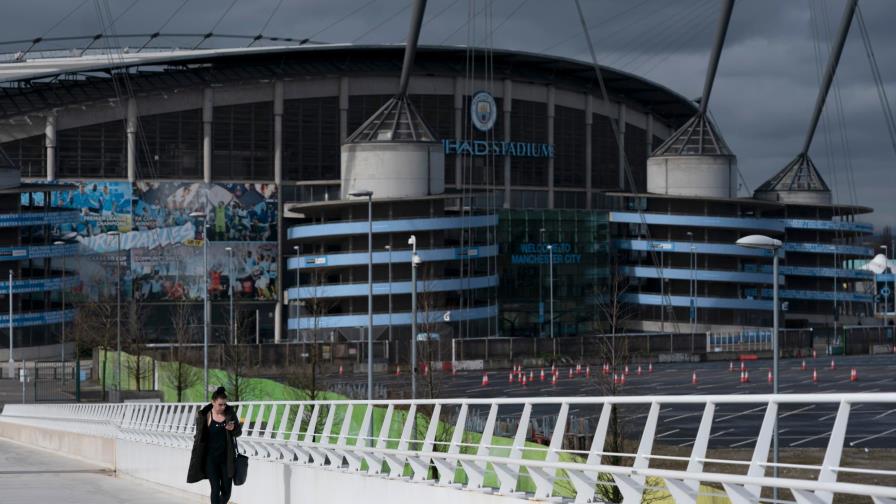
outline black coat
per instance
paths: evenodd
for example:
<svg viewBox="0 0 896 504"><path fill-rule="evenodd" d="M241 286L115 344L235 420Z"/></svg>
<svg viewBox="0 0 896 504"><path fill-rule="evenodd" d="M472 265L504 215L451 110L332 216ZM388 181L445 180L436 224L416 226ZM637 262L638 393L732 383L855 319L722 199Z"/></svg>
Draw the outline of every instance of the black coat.
<svg viewBox="0 0 896 504"><path fill-rule="evenodd" d="M198 411L194 419L196 426L187 477L187 483L195 483L207 478L205 467L206 463L209 425L212 405L208 404ZM235 439L242 434L242 425L236 415L236 411L229 405L224 410L225 421L235 421L235 427L233 431L227 431L226 444L226 461L228 477L233 478L235 467L235 452L234 447Z"/></svg>

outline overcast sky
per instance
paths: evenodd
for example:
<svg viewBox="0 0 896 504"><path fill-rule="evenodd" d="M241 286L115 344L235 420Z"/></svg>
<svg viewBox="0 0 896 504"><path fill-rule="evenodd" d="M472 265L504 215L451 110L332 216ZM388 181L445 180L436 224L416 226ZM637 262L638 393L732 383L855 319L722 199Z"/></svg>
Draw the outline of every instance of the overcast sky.
<svg viewBox="0 0 896 504"><path fill-rule="evenodd" d="M744 178L751 191L786 164L800 150L816 97L820 73L846 0L740 0L735 7L710 106L712 115L735 153ZM306 37L325 42L401 43L406 35L411 0L235 0L153 0L33 0L6 3L0 23L0 41L99 33L98 9L116 19L116 33L202 33L209 32L253 35L262 30L267 35ZM890 139L856 20L854 21L823 120L810 152L818 168L834 191L836 201L874 206L877 212L863 219L879 225L896 223L896 153ZM699 96L722 0L581 0L600 63L647 77L688 97ZM482 45L552 54L585 60L590 59L573 0L430 0L421 39L424 44ZM889 0L860 0L860 4L891 104L896 106L896 29L896 2ZM198 40L168 38L159 44L188 47ZM246 43L232 41L211 43L216 46ZM2 53L16 50L16 46L0 46ZM472 11L475 23L467 25Z"/></svg>

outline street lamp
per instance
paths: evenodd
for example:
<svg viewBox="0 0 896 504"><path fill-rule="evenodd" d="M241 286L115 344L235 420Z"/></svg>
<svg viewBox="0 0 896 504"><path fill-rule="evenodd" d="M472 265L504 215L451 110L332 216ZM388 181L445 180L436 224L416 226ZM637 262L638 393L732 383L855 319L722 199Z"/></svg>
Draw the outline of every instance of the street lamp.
<svg viewBox="0 0 896 504"><path fill-rule="evenodd" d="M62 315L60 319L61 321L61 338L60 349L62 372L62 384L65 385L65 376L66 374L65 367L65 296L66 284L65 286L66 274L66 255L62 253L62 273L60 293L61 293L61 309ZM71 232L63 236L61 240L54 241L53 244L59 246L68 244L66 240L71 239L78 234L74 232Z"/></svg>
<svg viewBox="0 0 896 504"><path fill-rule="evenodd" d="M348 194L353 197L366 197L368 201L368 324L367 329L368 351L368 371L367 390L368 401L372 401L373 397L373 376L372 372L373 358L372 359L373 347L372 331L373 325L373 290L372 251L372 200L373 192L369 190L360 190Z"/></svg>
<svg viewBox="0 0 896 504"><path fill-rule="evenodd" d="M391 347L393 339L392 316L393 307L392 304L392 245L385 245L388 255L388 322L388 339ZM396 363L397 361L397 351L396 353Z"/></svg>
<svg viewBox="0 0 896 504"><path fill-rule="evenodd" d="M886 325L886 318L889 311L888 296L883 296L884 300L884 311L882 315L882 320L885 327ZM881 245L880 248L884 251L885 263L884 273L887 273L889 266L888 256L889 248L887 245ZM886 288L886 280L884 283ZM896 287L896 285L893 286Z"/></svg>
<svg viewBox="0 0 896 504"><path fill-rule="evenodd" d="M208 253L208 215L204 212L193 212L188 215L194 218L200 218L203 223L202 233L203 241L204 269L204 277L203 316L203 360L204 380L205 400L208 401L209 397L209 382L208 359L209 330L210 322L209 289L208 280L209 276Z"/></svg>
<svg viewBox="0 0 896 504"><path fill-rule="evenodd" d="M121 310L120 312L121 304L120 300L121 286L120 260L121 244L121 233L117 231L110 231L107 235L116 237L117 241L116 266L116 322L117 326L116 331L116 343L117 347L116 356L116 382L117 400L121 401Z"/></svg>
<svg viewBox="0 0 896 504"><path fill-rule="evenodd" d="M301 255L301 245L294 245L293 248L296 254L296 317L297 321L296 326L296 340L297 344L301 340L300 331L300 322L301 318L300 311L301 307L300 290L300 277Z"/></svg>
<svg viewBox="0 0 896 504"><path fill-rule="evenodd" d="M543 294L543 267L541 262L539 260L539 267L538 288L539 292L538 321L538 337L543 337L543 321L544 317ZM539 245L544 245L544 235L547 229L543 227L539 229ZM539 253L541 251L539 247Z"/></svg>
<svg viewBox="0 0 896 504"><path fill-rule="evenodd" d="M689 318L691 322L691 338L693 343L697 319L697 304L696 300L697 294L697 289L695 272L696 266L696 257L693 232L687 232L686 234L690 239L690 244L689 263L690 267L689 288L690 303L689 310Z"/></svg>
<svg viewBox="0 0 896 504"><path fill-rule="evenodd" d="M771 251L773 255L773 269L772 273L773 289L773 329L772 338L773 360L773 395L777 395L778 391L779 375L779 279L778 271L779 267L779 251L783 246L783 241L762 235L750 235L736 240L737 245L748 248ZM773 465L774 477L778 478L778 460L779 450L778 435L777 412L773 432Z"/></svg>
<svg viewBox="0 0 896 504"><path fill-rule="evenodd" d="M232 247L226 247L225 250L227 251L229 259L228 264L228 276L229 298L230 337L232 344L236 345L236 334L234 322L234 297L235 295L233 285L234 285L233 270L233 253L234 251Z"/></svg>
<svg viewBox="0 0 896 504"><path fill-rule="evenodd" d="M550 309L550 337L554 343L554 307L553 284L553 248L550 243L547 247L549 254L549 287ZM552 348L556 349L556 344L554 344ZM556 361L556 353L553 354Z"/></svg>
<svg viewBox="0 0 896 504"><path fill-rule="evenodd" d="M411 286L412 290L411 307L411 362L410 367L412 391L412 399L416 399L416 366L417 362L416 352L417 330L417 269L422 260L417 254L416 249L416 239L415 235L411 235L407 243L412 247L411 264Z"/></svg>
<svg viewBox="0 0 896 504"><path fill-rule="evenodd" d="M13 357L14 334L13 333L13 283L14 277L12 268L9 271L8 289L9 305L9 321L8 325L9 339L9 344L8 365L10 378L15 378L15 363Z"/></svg>

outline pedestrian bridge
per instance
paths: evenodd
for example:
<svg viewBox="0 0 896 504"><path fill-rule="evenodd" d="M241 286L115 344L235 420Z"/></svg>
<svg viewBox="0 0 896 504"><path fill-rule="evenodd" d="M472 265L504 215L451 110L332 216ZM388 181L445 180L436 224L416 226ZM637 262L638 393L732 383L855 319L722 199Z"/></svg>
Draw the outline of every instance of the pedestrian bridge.
<svg viewBox="0 0 896 504"><path fill-rule="evenodd" d="M235 490L233 498L238 504L311 502L484 503L518 501L639 502L651 495L658 502L682 503L711 502L753 503L768 499L777 488L782 501L815 504L847 501L896 504L896 393L858 393L854 394L601 397L392 401L234 402L245 427L238 448L250 457L249 481ZM191 419L201 404L127 404L6 405L0 416L0 437L78 457L115 470L120 475L141 479L199 495L207 492L207 484L185 484L194 427ZM777 418L781 441L780 478L773 477L773 441Z"/></svg>

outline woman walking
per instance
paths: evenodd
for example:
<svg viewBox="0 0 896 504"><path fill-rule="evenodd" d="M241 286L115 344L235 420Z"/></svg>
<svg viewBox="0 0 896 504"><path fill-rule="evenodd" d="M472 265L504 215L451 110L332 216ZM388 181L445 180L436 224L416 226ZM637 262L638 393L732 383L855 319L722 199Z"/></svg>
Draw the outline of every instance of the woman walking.
<svg viewBox="0 0 896 504"><path fill-rule="evenodd" d="M227 404L227 396L224 387L220 387L212 394L212 402L200 409L195 418L196 428L187 479L187 483L195 483L207 478L211 487L210 504L227 504L230 498L235 468L235 439L241 435L241 425L234 409Z"/></svg>

